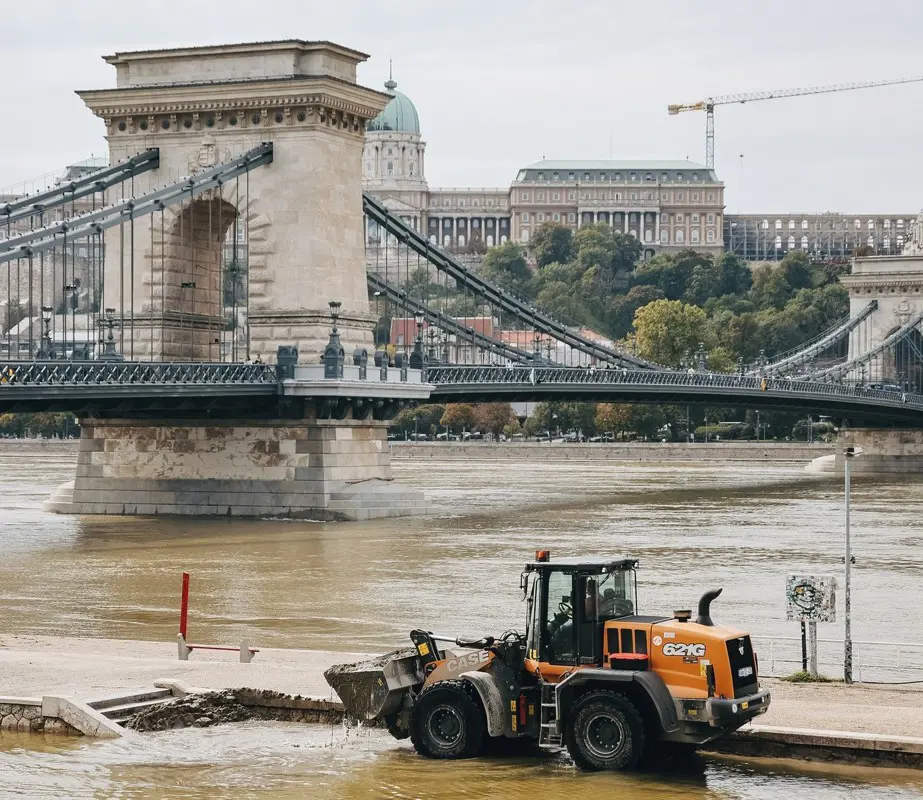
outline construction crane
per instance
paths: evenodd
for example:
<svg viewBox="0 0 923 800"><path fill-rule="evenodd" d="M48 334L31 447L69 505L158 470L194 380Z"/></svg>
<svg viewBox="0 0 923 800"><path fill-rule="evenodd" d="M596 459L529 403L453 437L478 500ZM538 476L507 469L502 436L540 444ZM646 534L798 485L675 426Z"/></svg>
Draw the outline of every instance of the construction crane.
<svg viewBox="0 0 923 800"><path fill-rule="evenodd" d="M714 168L714 108L718 105L737 103L743 104L749 102L765 100L846 91L919 82L923 82L923 77L912 77L910 78L892 79L873 81L765 91L710 97L698 102L689 104L668 104L668 114L673 115L688 111L706 111L706 167Z"/></svg>

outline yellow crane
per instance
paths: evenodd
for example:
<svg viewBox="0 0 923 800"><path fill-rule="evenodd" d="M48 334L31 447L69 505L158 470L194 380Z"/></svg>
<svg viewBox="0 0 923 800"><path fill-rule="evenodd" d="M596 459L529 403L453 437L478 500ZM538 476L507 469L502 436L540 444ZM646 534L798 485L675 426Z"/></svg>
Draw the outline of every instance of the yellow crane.
<svg viewBox="0 0 923 800"><path fill-rule="evenodd" d="M688 111L706 111L706 167L714 168L714 108L718 105L737 103L743 104L749 102L781 98L821 94L919 82L923 82L923 77L904 78L840 84L764 91L709 97L701 101L689 104L668 104L668 114L673 115Z"/></svg>

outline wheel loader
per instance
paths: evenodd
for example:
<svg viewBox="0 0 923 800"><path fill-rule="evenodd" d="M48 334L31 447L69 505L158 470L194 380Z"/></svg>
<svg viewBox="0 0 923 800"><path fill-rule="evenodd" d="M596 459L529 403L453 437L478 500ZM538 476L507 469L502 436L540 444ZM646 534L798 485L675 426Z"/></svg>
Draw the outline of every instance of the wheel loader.
<svg viewBox="0 0 923 800"><path fill-rule="evenodd" d="M324 676L343 702L349 717L383 722L395 738L410 737L416 750L424 756L441 759L474 757L489 740L527 740L549 748L566 748L577 765L587 770L615 770L636 768L644 755L663 750L683 753L733 731L768 709L771 694L759 688L756 656L747 632L713 624L709 606L722 590L707 591L700 599L695 620L688 609L670 614L638 614L636 573L638 560L622 557L551 560L549 551L542 549L524 569L520 583L528 608L525 636L511 630L498 638L460 639L416 629L409 635L414 646L363 663L332 666ZM461 651L442 649L452 643Z"/></svg>

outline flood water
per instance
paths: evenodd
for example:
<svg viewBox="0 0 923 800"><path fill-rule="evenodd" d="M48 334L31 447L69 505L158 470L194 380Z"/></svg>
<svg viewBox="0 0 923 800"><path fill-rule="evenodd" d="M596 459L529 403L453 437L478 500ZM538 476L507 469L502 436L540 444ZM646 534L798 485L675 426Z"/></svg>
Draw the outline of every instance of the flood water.
<svg viewBox="0 0 923 800"><path fill-rule="evenodd" d="M236 642L245 637L258 646L374 652L405 644L414 626L457 635L495 634L524 624L525 609L518 586L521 567L538 546L558 555L626 553L641 559L639 596L642 614L693 607L705 588L725 587L712 609L715 621L743 626L757 636L796 636L798 625L785 621L784 585L787 573L842 574L843 508L841 480L808 475L799 464L612 464L395 461L396 478L425 490L436 512L424 518L333 524L280 521L79 518L45 515L39 506L57 484L73 477L73 453L0 451L0 615L3 632L173 641L177 628L181 572L192 573L189 631L198 639ZM117 742L80 742L51 737L0 735L0 796L17 784L25 796L108 797L530 797L562 798L587 789L609 797L804 798L923 797L923 781L906 772L785 766L776 763L707 759L704 774L661 777L582 775L563 760L482 761L448 765L423 761L393 740L372 734L342 742L340 729L262 726L172 732ZM857 477L853 482L854 638L923 642L923 619L917 612L923 600L923 482L892 483ZM843 636L840 622L822 626L821 637Z"/></svg>

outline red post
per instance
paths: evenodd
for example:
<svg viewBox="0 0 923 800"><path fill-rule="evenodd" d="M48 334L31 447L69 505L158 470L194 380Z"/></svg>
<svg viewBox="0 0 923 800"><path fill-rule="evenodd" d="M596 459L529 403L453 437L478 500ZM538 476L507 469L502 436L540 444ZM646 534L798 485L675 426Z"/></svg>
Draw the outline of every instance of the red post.
<svg viewBox="0 0 923 800"><path fill-rule="evenodd" d="M182 586L181 605L179 631L185 640L187 633L187 620L188 610L189 588L189 573L183 571L182 578Z"/></svg>

